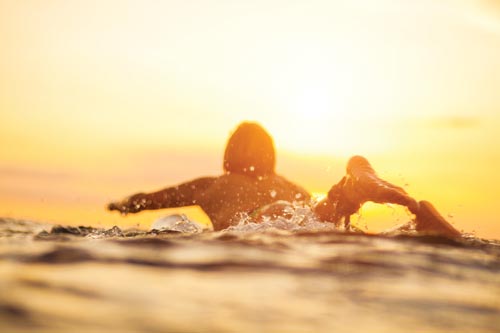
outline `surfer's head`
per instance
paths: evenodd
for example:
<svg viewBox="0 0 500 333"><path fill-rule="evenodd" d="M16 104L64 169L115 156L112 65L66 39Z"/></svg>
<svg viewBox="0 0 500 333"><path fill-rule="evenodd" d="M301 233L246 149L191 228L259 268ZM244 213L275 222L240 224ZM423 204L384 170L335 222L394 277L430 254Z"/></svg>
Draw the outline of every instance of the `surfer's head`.
<svg viewBox="0 0 500 333"><path fill-rule="evenodd" d="M275 163L275 153L273 141L270 135L259 124L253 123L245 122L240 124L236 130L231 136L226 147L224 156L223 167L225 172L245 174L247 175L258 176L274 173Z"/></svg>

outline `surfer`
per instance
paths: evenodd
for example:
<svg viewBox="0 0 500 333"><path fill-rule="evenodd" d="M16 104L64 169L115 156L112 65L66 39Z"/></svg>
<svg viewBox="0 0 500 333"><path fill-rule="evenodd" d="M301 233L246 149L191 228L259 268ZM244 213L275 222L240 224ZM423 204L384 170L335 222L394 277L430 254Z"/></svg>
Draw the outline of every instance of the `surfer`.
<svg viewBox="0 0 500 333"><path fill-rule="evenodd" d="M251 215L254 220L259 221L266 215L277 216L285 214L293 201L310 201L310 193L275 173L275 152L272 138L259 124L244 122L233 133L226 146L223 162L223 175L216 177L204 177L151 193L138 193L108 205L108 210L117 210L124 214L157 209L196 205L200 206L210 218L215 230L221 230L238 223L243 214ZM354 155L348 162L345 176L329 190L327 197L313 207L315 215L324 222L343 223L347 231L350 227L350 216L358 211L365 202L388 203L403 205L416 216L416 230L423 233L430 233L459 238L461 234L448 223L429 202L423 201L418 202L407 194L404 189L379 178L366 158Z"/></svg>
<svg viewBox="0 0 500 333"><path fill-rule="evenodd" d="M216 177L203 177L151 193L137 193L118 202L108 204L108 210L117 210L124 214L157 209L196 205L200 206L209 217L215 230L221 230L238 223L241 218L242 214L250 214L259 208L279 200L284 200L289 202L298 201L309 201L310 195L306 190L275 173L275 150L272 138L261 126L255 123L245 122L239 125L229 139L225 150L223 162L223 175Z"/></svg>

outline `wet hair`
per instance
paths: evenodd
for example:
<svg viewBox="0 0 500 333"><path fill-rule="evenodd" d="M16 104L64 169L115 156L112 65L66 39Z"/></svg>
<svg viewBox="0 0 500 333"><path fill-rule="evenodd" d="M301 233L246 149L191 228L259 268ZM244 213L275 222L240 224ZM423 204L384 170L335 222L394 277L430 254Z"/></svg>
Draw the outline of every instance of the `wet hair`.
<svg viewBox="0 0 500 333"><path fill-rule="evenodd" d="M231 136L228 141L225 151L223 163L223 168L226 173L238 173L253 176L260 176L274 173L275 165L275 153L273 141L271 137L262 126L256 123L245 122L240 124L236 130Z"/></svg>

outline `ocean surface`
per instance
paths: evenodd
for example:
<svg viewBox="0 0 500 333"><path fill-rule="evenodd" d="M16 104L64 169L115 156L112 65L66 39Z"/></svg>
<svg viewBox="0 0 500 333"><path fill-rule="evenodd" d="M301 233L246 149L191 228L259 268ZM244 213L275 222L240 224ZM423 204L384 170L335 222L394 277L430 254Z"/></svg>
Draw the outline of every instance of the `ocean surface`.
<svg viewBox="0 0 500 333"><path fill-rule="evenodd" d="M343 232L328 224L287 220L270 220L260 224L244 223L221 232L203 231L195 226L181 223L173 228L158 230L57 226L24 220L0 219L0 332L396 332L500 332L500 241L480 239L470 236L460 240L415 235L411 232L397 235L371 235Z"/></svg>

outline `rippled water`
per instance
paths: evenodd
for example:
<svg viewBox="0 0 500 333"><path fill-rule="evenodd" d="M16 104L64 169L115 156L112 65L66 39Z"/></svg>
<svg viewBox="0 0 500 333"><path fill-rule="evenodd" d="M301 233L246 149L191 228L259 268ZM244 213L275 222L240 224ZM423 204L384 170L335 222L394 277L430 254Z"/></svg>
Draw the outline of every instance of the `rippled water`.
<svg viewBox="0 0 500 333"><path fill-rule="evenodd" d="M0 219L0 332L343 332L500 332L500 241L469 238L457 241L438 237L401 235L391 237L338 232L332 225L277 219L257 225L248 221L223 232L193 232L126 230L115 227L107 230L87 227L58 227L26 221Z"/></svg>

